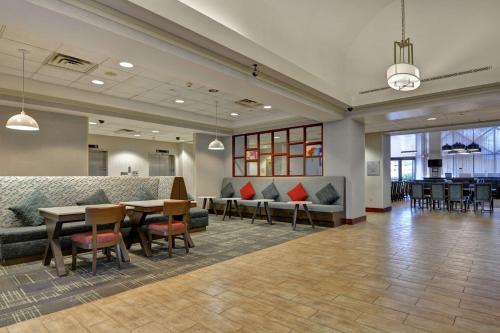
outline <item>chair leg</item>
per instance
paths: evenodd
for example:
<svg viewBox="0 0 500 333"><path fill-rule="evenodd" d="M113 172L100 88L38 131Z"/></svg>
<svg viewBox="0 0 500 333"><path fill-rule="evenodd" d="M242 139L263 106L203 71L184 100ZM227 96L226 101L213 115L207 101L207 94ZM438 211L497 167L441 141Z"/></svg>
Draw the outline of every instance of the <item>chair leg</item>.
<svg viewBox="0 0 500 333"><path fill-rule="evenodd" d="M71 270L75 270L76 268L77 251L77 248L75 244L73 242L72 247L72 261Z"/></svg>
<svg viewBox="0 0 500 333"><path fill-rule="evenodd" d="M184 242L186 253L189 253L189 248L188 237L189 237L187 233L188 232L185 232L183 237L184 241Z"/></svg>
<svg viewBox="0 0 500 333"><path fill-rule="evenodd" d="M111 262L111 250L110 248L106 248L102 251L104 251L104 253L107 257L107 261L110 262Z"/></svg>
<svg viewBox="0 0 500 333"><path fill-rule="evenodd" d="M152 234L149 230L148 233L148 244L150 251L151 253L152 251Z"/></svg>
<svg viewBox="0 0 500 333"><path fill-rule="evenodd" d="M118 265L119 269L121 268L122 264L122 258L120 244L118 243L116 244L115 245L115 249Z"/></svg>
<svg viewBox="0 0 500 333"><path fill-rule="evenodd" d="M97 250L98 249L94 248L92 250L92 271L93 275L96 275L97 265Z"/></svg>
<svg viewBox="0 0 500 333"><path fill-rule="evenodd" d="M170 234L168 237L168 251L169 257L172 257L172 248L173 242L172 237Z"/></svg>

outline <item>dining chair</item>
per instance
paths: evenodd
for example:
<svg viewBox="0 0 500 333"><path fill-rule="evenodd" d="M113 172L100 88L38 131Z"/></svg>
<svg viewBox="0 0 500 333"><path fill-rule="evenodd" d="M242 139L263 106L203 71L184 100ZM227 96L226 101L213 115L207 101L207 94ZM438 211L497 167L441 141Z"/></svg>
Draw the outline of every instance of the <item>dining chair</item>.
<svg viewBox="0 0 500 333"><path fill-rule="evenodd" d="M175 237L183 236L186 253L189 253L188 232L188 225L190 201L186 200L171 200L164 203L163 211L163 215L168 218L166 222L152 223L147 225L147 230L149 242L149 246L151 247L153 242L153 235L156 235L166 239L168 245L168 253L170 258L172 255L172 250L174 246L174 241Z"/></svg>
<svg viewBox="0 0 500 333"><path fill-rule="evenodd" d="M468 196L464 196L464 184L460 183L454 183L448 185L448 210L452 211L456 203L460 203L460 211L466 211L468 207Z"/></svg>
<svg viewBox="0 0 500 333"><path fill-rule="evenodd" d="M478 206L480 203L481 207L481 213L483 213L485 204L488 203L489 207L489 211L492 215L494 208L492 190L492 184L485 183L475 184L474 212L477 212Z"/></svg>
<svg viewBox="0 0 500 333"><path fill-rule="evenodd" d="M122 256L120 244L122 240L122 235L120 231L120 227L126 213L125 205L115 205L111 206L101 207L95 206L85 208L85 223L92 225L92 231L83 233L79 233L71 235L72 245L72 270L76 269L77 252L79 248L92 251L92 273L96 276L97 266L97 250L104 249L109 261L110 259L110 250L114 247L119 269L121 265Z"/></svg>
<svg viewBox="0 0 500 333"><path fill-rule="evenodd" d="M431 195L432 208L435 209L435 205L437 201L438 207L439 209L443 209L442 208L441 204L445 205L446 201L445 191L445 187L444 183L435 183L431 184L431 192L430 197Z"/></svg>
<svg viewBox="0 0 500 333"><path fill-rule="evenodd" d="M421 208L423 208L422 202L426 202L425 203L428 208L428 199L424 194L424 184L422 183L412 183L411 186L411 190L410 194L411 198L411 208L412 206L416 208L417 202L418 201L420 209Z"/></svg>

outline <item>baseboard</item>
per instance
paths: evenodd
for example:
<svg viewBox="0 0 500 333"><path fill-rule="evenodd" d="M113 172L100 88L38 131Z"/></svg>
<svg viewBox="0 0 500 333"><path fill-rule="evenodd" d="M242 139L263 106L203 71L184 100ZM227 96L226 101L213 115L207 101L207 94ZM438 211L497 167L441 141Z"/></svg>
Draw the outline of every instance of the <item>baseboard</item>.
<svg viewBox="0 0 500 333"><path fill-rule="evenodd" d="M365 209L366 212L383 213L388 212L392 210L392 206L388 206L390 207L381 208L367 207Z"/></svg>
<svg viewBox="0 0 500 333"><path fill-rule="evenodd" d="M366 216L362 216L352 219L345 218L344 220L346 224L351 225L357 224L358 223L365 222L366 220Z"/></svg>

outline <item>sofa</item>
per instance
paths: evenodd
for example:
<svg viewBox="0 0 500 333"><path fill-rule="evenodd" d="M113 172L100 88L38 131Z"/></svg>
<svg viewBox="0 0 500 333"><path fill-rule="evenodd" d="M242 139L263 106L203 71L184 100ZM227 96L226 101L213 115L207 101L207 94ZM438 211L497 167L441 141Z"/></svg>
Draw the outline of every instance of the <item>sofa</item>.
<svg viewBox="0 0 500 333"><path fill-rule="evenodd" d="M117 202L136 200L137 189L144 189L153 195L155 199L187 199L186 189L182 177L110 177L72 176L52 177L36 176L34 177L0 177L0 261L2 265L25 261L41 257L47 244L47 234L45 225L35 226L24 226L14 213L8 209L22 201L36 190L43 192L55 206L73 206L77 202L102 189L111 202ZM91 227L83 221L63 224L60 240L63 250L70 249L70 235L80 232L90 231ZM195 230L204 229L208 224L208 212L200 208L190 208L190 229ZM130 230L130 222L127 216L122 224L122 233L126 236ZM147 216L146 223L150 223L162 219L161 213Z"/></svg>
<svg viewBox="0 0 500 333"><path fill-rule="evenodd" d="M239 200L238 203L244 216L252 216L255 208L257 204L253 199L263 198L262 191L273 182L279 193L278 199L269 203L272 219L278 221L291 221L293 213L294 205L289 203L290 199L287 193L300 182L309 195L306 200L313 202L308 207L315 223L324 226L331 227L335 227L345 223L345 177L341 176L319 176L309 177L304 177L227 177L223 179L221 186L221 191L230 182L235 190L234 197L241 197L240 189L250 181L256 193L252 200ZM339 195L338 200L329 205L321 204L316 195L324 186L331 184ZM301 205L298 217L298 223L309 223ZM218 199L214 199L218 209L223 209L225 201Z"/></svg>

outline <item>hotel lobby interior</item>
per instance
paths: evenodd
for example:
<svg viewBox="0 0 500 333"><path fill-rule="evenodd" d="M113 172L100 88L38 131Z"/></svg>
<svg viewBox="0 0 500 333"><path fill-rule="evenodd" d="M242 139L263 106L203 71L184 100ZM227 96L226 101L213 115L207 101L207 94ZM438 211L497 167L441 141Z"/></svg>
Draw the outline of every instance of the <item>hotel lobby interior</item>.
<svg viewBox="0 0 500 333"><path fill-rule="evenodd" d="M420 332L500 332L500 27L499 0L40 0L2 0L0 10L0 333L29 332L286 332L379 333Z"/></svg>

